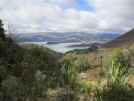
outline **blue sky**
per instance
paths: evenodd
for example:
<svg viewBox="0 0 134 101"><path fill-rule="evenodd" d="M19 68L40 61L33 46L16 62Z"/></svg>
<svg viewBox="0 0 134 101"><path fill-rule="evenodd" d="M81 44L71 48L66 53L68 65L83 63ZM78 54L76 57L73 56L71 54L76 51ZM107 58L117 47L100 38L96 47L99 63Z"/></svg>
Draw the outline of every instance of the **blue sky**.
<svg viewBox="0 0 134 101"><path fill-rule="evenodd" d="M94 11L95 7L94 7L93 3L86 0L77 0L75 4L74 3L74 7L78 10L83 10L90 11Z"/></svg>
<svg viewBox="0 0 134 101"><path fill-rule="evenodd" d="M103 32L119 32L121 33L129 30L133 28L134 26L134 12L132 11L134 8L134 0L11 0L9 4L9 0L0 0L0 16L4 21L4 23L10 26L10 31L13 32L75 32L81 32L90 32L94 33Z"/></svg>

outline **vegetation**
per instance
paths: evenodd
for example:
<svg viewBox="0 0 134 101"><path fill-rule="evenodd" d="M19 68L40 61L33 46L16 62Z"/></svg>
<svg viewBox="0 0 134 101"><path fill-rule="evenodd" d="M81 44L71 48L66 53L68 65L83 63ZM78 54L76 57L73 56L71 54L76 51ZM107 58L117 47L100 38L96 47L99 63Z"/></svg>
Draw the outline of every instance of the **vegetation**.
<svg viewBox="0 0 134 101"><path fill-rule="evenodd" d="M1 101L25 101L27 100L32 101L36 101L40 98L46 98L48 88L55 88L61 85L61 79L60 65L58 62L58 60L61 56L61 55L46 48L41 47L39 46L21 47L16 44L9 38L4 36L3 28L1 27L0 29L2 29L0 37L0 97Z"/></svg>
<svg viewBox="0 0 134 101"><path fill-rule="evenodd" d="M99 91L98 90L97 100L100 101L130 101L134 100L134 90L130 87L128 85L128 80L129 72L130 68L129 59L126 55L126 54L122 53L124 52L120 50L117 50L115 55L113 57L111 61L111 65L110 63L107 71L105 71L105 75L106 74L108 78L107 77L107 82L106 87Z"/></svg>
<svg viewBox="0 0 134 101"><path fill-rule="evenodd" d="M65 84L66 84L72 87L73 89L76 85L77 81L78 70L77 67L72 64L73 63L65 62L67 63L63 64L63 68L62 69L63 73L63 77Z"/></svg>
<svg viewBox="0 0 134 101"><path fill-rule="evenodd" d="M108 75L110 80L111 80L112 83L116 85L116 84L119 85L123 85L127 83L127 80L130 67L129 66L129 62L128 58L125 57L123 53L124 52L118 51L115 56L114 56L112 61L110 65L111 67L110 66L108 71L109 71Z"/></svg>
<svg viewBox="0 0 134 101"><path fill-rule="evenodd" d="M2 21L0 21L0 101L134 101L134 76L133 72L134 54L133 47L126 49L115 49L115 52L113 51L114 49L110 50L106 49L96 49L91 51L87 53L83 52L79 54L75 53L67 53L63 55L55 52L49 49L40 46L32 45L20 46L15 43L12 39L6 36L3 28Z"/></svg>
<svg viewBox="0 0 134 101"><path fill-rule="evenodd" d="M121 86L117 87L119 86L113 86L115 87L107 88L106 90L106 88L101 91L98 90L96 100L99 101L133 101L134 99L134 90L127 87Z"/></svg>

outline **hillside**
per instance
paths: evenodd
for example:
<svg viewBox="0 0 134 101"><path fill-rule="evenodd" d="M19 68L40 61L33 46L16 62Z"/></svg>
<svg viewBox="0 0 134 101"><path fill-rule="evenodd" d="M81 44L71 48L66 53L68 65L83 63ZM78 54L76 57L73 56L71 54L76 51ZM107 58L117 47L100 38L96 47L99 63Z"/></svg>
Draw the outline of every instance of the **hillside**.
<svg viewBox="0 0 134 101"><path fill-rule="evenodd" d="M0 101L37 101L38 98L45 97L48 89L51 88L57 88L57 86L61 85L61 77L60 64L58 63L59 57L60 59L62 55L51 50L50 49L39 46L32 45L28 46L20 46L13 41L12 39L5 36L4 29L0 26L1 27L0 30ZM1 26L1 22L0 24Z"/></svg>
<svg viewBox="0 0 134 101"><path fill-rule="evenodd" d="M134 101L134 77L133 73L134 69L133 67L134 59L134 53L133 49L129 49L130 53L127 53L121 50L117 50L111 51L98 49L100 44L95 43L89 48L85 50L75 50L71 52L67 53L63 55L56 52L50 49L35 45L31 44L27 45L21 45L17 44L14 40L6 36L1 21L0 24L0 101Z"/></svg>
<svg viewBox="0 0 134 101"><path fill-rule="evenodd" d="M108 48L112 48L121 47L132 45L134 42L134 29L130 31L126 33L125 33L119 37L105 44L104 47Z"/></svg>

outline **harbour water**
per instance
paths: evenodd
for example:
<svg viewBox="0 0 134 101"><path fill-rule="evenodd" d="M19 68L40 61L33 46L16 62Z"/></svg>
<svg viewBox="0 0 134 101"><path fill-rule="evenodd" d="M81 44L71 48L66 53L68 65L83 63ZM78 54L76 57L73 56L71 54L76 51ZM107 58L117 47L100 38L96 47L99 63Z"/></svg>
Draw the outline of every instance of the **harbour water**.
<svg viewBox="0 0 134 101"><path fill-rule="evenodd" d="M51 49L57 52L63 53L76 49L85 49L89 47L70 47L68 46L81 44L80 42L70 43L63 43L51 44L47 44L47 42L24 42L20 44L34 44L43 46Z"/></svg>

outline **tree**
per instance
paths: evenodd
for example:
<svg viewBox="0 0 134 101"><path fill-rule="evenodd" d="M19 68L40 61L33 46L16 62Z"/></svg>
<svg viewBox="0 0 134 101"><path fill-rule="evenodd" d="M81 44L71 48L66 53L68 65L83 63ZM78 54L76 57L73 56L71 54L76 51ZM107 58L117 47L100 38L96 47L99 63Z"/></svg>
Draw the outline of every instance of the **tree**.
<svg viewBox="0 0 134 101"><path fill-rule="evenodd" d="M0 37L1 39L5 39L5 32L3 26L2 20L0 20Z"/></svg>

